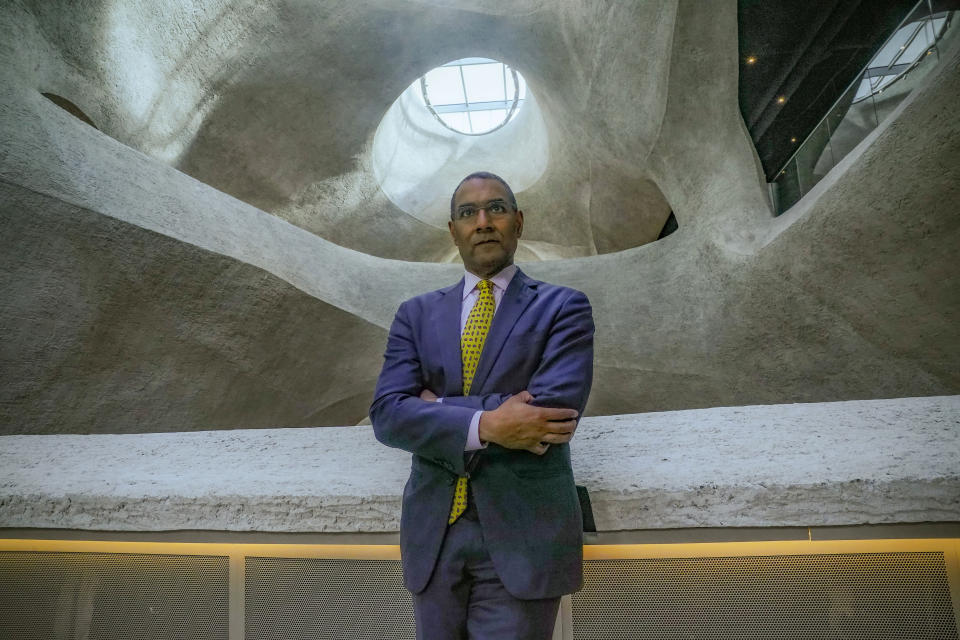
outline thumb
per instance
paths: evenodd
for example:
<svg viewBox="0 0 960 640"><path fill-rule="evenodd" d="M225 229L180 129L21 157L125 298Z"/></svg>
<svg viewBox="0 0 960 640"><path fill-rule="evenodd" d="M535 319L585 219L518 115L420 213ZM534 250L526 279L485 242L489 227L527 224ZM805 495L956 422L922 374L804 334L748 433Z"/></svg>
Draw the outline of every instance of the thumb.
<svg viewBox="0 0 960 640"><path fill-rule="evenodd" d="M529 403L533 401L533 397L528 391L524 390L519 392L516 396L520 401L525 403Z"/></svg>

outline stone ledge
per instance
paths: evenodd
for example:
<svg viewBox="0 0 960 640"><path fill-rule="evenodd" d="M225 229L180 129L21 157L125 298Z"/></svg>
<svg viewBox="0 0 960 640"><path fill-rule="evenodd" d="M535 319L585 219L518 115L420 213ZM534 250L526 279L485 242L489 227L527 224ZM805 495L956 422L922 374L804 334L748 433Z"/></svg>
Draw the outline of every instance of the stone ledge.
<svg viewBox="0 0 960 640"><path fill-rule="evenodd" d="M740 527L826 526L960 521L960 395L921 398L719 408L586 418L579 428L573 452L577 482L589 488L598 530ZM138 531L197 530L288 532L390 532L398 529L400 496L409 466L409 454L377 444L369 426L147 434L0 436L0 527Z"/></svg>

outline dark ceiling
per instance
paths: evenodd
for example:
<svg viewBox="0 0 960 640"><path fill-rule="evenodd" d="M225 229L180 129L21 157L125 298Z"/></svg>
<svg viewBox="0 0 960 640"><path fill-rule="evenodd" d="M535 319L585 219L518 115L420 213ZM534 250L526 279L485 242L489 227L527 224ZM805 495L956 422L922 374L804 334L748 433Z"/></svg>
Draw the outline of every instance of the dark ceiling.
<svg viewBox="0 0 960 640"><path fill-rule="evenodd" d="M739 48L740 58L739 97L741 112L759 155L766 177L769 182L788 160L798 146L814 128L916 4L918 0L738 0ZM960 8L960 0L931 0L933 12ZM782 104L777 102L780 96L786 99Z"/></svg>

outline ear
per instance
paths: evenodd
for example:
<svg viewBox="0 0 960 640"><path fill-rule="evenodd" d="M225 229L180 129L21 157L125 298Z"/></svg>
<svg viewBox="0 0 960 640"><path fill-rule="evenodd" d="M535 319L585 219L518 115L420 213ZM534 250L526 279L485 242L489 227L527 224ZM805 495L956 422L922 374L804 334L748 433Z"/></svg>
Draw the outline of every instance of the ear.
<svg viewBox="0 0 960 640"><path fill-rule="evenodd" d="M448 228L451 236L455 245L459 246L456 234L453 220L448 220Z"/></svg>
<svg viewBox="0 0 960 640"><path fill-rule="evenodd" d="M522 235L523 223L523 211L518 209L515 214L516 230L516 235L518 238Z"/></svg>

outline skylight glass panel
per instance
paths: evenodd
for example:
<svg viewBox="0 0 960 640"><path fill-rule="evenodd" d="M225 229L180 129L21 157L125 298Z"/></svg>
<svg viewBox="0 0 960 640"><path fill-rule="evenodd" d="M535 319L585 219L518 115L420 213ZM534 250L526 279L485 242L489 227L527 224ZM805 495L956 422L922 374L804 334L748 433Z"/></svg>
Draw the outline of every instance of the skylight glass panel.
<svg viewBox="0 0 960 640"><path fill-rule="evenodd" d="M933 44L933 39L930 33L930 27L924 22L924 26L909 45L901 57L897 62L904 63L911 63L926 52L927 48Z"/></svg>
<svg viewBox="0 0 960 640"><path fill-rule="evenodd" d="M460 67L437 67L426 74L427 95L431 103L436 105L455 104L461 104L465 102L463 90L463 84L460 74Z"/></svg>
<svg viewBox="0 0 960 640"><path fill-rule="evenodd" d="M888 75L882 76L878 78L879 81L876 86L874 90L880 91L895 80L898 76L892 74Z"/></svg>
<svg viewBox="0 0 960 640"><path fill-rule="evenodd" d="M905 47L910 37L916 30L918 25L914 24L905 25L898 30L888 41L874 58L869 67L888 67L901 50L901 47Z"/></svg>
<svg viewBox="0 0 960 640"><path fill-rule="evenodd" d="M516 113L526 96L526 84L521 75L503 63L484 58L464 58L447 63L430 71L420 79L423 103L443 125L458 132L470 135L477 135L490 132L506 124Z"/></svg>
<svg viewBox="0 0 960 640"><path fill-rule="evenodd" d="M474 111L470 112L470 117L473 127L472 133L478 134L487 132L497 127L505 118L507 113L506 109L499 109L495 110Z"/></svg>
<svg viewBox="0 0 960 640"><path fill-rule="evenodd" d="M441 120L451 128L460 131L464 131L471 132L471 126L468 114L464 111L459 112L445 113L439 115Z"/></svg>
<svg viewBox="0 0 960 640"><path fill-rule="evenodd" d="M504 65L500 63L489 63L462 66L464 82L467 89L467 102L474 103L497 101L505 101L504 81L505 75Z"/></svg>
<svg viewBox="0 0 960 640"><path fill-rule="evenodd" d="M905 25L898 29L872 60L868 66L868 70L875 75L863 79L854 98L854 103L883 90L912 69L915 64L928 53L942 33L946 23L946 17L932 19L926 18ZM884 74L889 68L890 72Z"/></svg>

